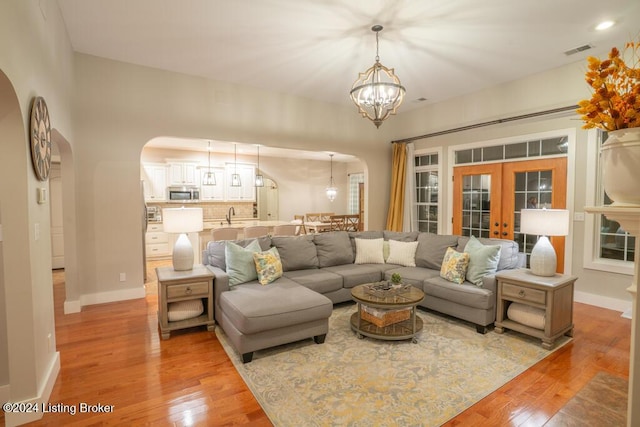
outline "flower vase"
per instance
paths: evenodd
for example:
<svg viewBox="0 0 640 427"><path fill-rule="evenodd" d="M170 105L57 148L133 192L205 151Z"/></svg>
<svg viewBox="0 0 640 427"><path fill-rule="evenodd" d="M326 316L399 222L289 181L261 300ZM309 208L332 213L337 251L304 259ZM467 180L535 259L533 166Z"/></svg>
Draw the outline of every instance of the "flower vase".
<svg viewBox="0 0 640 427"><path fill-rule="evenodd" d="M612 206L640 206L640 128L629 128L609 132L607 139L601 148L601 157L603 168L603 182L606 193L613 202Z"/></svg>

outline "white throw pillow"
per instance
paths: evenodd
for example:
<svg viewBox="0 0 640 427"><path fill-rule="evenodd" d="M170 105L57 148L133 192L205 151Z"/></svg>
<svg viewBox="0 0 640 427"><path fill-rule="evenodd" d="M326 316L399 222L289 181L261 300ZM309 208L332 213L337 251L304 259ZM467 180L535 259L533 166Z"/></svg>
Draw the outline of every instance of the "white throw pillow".
<svg viewBox="0 0 640 427"><path fill-rule="evenodd" d="M412 267L416 267L415 258L415 254L417 249L418 243L417 241L413 242L404 242L393 240L389 240L389 255L386 261L386 263Z"/></svg>
<svg viewBox="0 0 640 427"><path fill-rule="evenodd" d="M355 238L356 248L355 264L384 264L383 249L384 238L372 239L365 239Z"/></svg>

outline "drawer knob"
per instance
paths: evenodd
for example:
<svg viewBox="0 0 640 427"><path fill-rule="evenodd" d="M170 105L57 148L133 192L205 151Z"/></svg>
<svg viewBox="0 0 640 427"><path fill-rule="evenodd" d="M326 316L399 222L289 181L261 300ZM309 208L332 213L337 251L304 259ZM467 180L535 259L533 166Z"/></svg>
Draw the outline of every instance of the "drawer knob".
<svg viewBox="0 0 640 427"><path fill-rule="evenodd" d="M520 290L518 294L520 297L524 297L525 296L525 292L524 290Z"/></svg>
<svg viewBox="0 0 640 427"><path fill-rule="evenodd" d="M189 287L188 287L185 289L185 293L188 295L192 293L192 289Z"/></svg>

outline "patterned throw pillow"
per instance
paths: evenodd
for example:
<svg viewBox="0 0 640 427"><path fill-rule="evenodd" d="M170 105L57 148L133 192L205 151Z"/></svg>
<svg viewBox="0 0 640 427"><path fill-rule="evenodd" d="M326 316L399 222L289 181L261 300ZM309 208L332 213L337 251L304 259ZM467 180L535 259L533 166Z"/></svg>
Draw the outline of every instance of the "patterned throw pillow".
<svg viewBox="0 0 640 427"><path fill-rule="evenodd" d="M440 273L440 276L447 280L461 285L464 282L469 261L469 256L467 253L459 252L450 247L446 251L443 261Z"/></svg>
<svg viewBox="0 0 640 427"><path fill-rule="evenodd" d="M283 269L280 257L277 248L273 247L267 251L254 253L253 257L255 264L259 283L262 285L266 285L281 277L283 274Z"/></svg>

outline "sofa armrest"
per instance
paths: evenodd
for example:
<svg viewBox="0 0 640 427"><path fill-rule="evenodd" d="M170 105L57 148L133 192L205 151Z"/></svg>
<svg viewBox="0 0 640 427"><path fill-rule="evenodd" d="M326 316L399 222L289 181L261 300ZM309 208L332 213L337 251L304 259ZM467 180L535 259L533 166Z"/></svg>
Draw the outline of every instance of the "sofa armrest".
<svg viewBox="0 0 640 427"><path fill-rule="evenodd" d="M214 267L210 265L207 265L207 269L209 269L215 276L213 282L215 313L216 321L220 311L220 296L222 292L229 291L229 275L223 270L217 267Z"/></svg>
<svg viewBox="0 0 640 427"><path fill-rule="evenodd" d="M484 289L490 290L494 292L494 294L497 294L497 281L495 275L496 274L488 274L490 275L485 275L482 279L483 282L482 287Z"/></svg>

